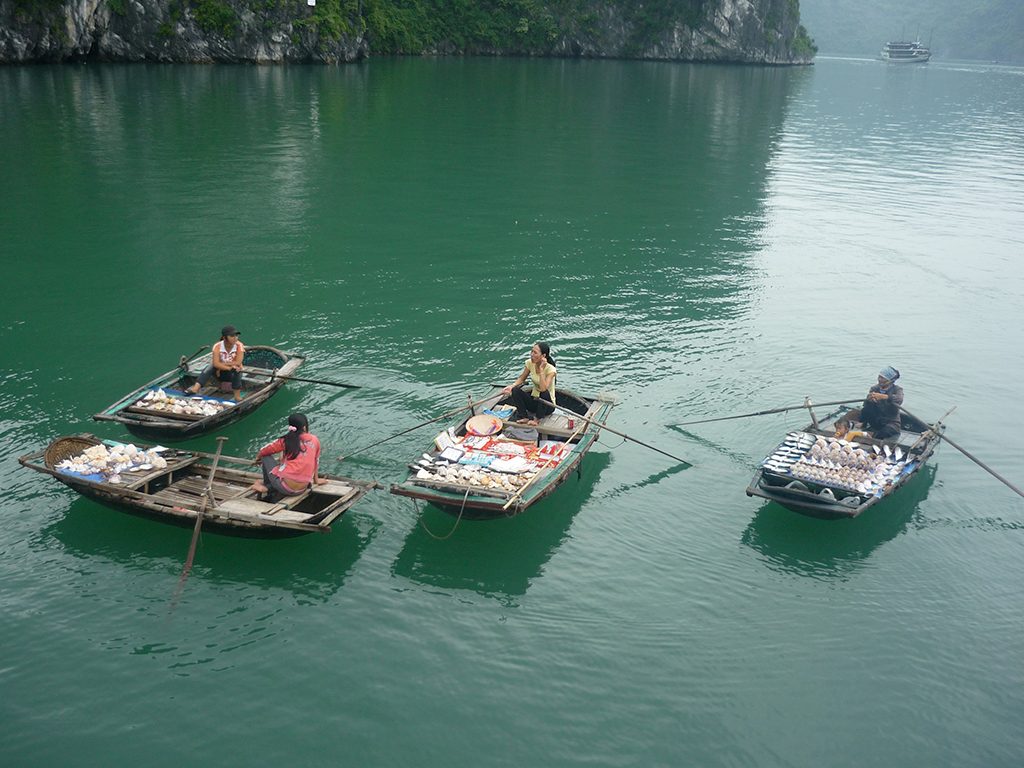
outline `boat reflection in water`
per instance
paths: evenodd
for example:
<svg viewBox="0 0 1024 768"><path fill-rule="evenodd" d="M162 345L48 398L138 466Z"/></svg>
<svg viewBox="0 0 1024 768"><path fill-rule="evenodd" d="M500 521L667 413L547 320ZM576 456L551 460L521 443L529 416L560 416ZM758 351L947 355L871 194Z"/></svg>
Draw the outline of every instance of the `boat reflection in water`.
<svg viewBox="0 0 1024 768"><path fill-rule="evenodd" d="M192 578L216 585L242 585L287 592L304 601L323 602L340 589L364 550L376 534L380 524L371 518L346 516L334 526L330 535L271 540L205 535L201 543L201 558L192 571ZM69 555L89 562L106 561L120 566L110 577L122 592L125 584L137 580L126 572L142 580L148 574L158 574L162 584L166 581L166 574L179 572L187 553L190 533L184 529L154 525L145 519L123 514L87 499L79 499L71 503L64 517L40 531L38 547L50 550L55 539Z"/></svg>
<svg viewBox="0 0 1024 768"><path fill-rule="evenodd" d="M870 510L856 520L840 521L825 521L793 514L774 502L764 503L742 535L742 543L762 554L767 565L783 572L827 580L851 573L880 546L905 532L909 523L919 515L920 505L926 500L938 466L930 463L921 469L916 480L897 496Z"/></svg>
<svg viewBox="0 0 1024 768"><path fill-rule="evenodd" d="M530 585L543 574L544 566L566 538L574 517L590 498L600 475L611 462L611 454L591 452L582 464L582 476L571 475L565 482L561 492L538 503L526 514L483 522L462 519L449 539L437 540L452 531L453 517L431 505L417 502L420 515L392 566L392 574L423 585L450 590L468 590L513 604L513 597L525 594Z"/></svg>

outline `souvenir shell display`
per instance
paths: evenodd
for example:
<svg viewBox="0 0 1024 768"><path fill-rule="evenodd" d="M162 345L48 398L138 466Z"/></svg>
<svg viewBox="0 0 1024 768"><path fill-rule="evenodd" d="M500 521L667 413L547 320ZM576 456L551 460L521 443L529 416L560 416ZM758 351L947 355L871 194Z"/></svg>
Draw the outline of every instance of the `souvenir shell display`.
<svg viewBox="0 0 1024 768"><path fill-rule="evenodd" d="M150 391L134 403L134 407L160 412L201 417L212 416L233 406L232 402L207 399L199 396L179 396L167 393L164 389L158 388Z"/></svg>
<svg viewBox="0 0 1024 768"><path fill-rule="evenodd" d="M103 482L121 483L121 472L167 468L167 461L155 450L143 451L133 444L119 444L109 448L102 443L88 448L81 454L60 462L55 466L57 470L88 476L99 475Z"/></svg>

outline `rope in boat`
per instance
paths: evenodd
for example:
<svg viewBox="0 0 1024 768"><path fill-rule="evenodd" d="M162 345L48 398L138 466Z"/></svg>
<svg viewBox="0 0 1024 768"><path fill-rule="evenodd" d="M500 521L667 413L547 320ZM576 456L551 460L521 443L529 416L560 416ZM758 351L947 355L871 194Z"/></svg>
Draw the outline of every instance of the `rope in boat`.
<svg viewBox="0 0 1024 768"><path fill-rule="evenodd" d="M469 493L471 489L467 488L466 492L461 505L457 519L452 529L444 536L439 536L430 531L424 522L422 514L419 515L419 522L424 531L435 540L442 541L446 540L452 536L459 525L467 502ZM416 504L416 500L412 499L413 507L420 513Z"/></svg>

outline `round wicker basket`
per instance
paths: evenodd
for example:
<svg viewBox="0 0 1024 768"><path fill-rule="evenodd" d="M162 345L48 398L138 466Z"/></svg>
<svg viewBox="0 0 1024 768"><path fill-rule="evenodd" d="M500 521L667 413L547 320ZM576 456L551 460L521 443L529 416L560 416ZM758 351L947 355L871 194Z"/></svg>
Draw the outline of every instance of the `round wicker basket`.
<svg viewBox="0 0 1024 768"><path fill-rule="evenodd" d="M45 464L49 469L53 469L55 465L66 459L79 455L86 449L92 446L100 444L100 440L91 437L77 436L56 438L47 448L44 455Z"/></svg>
<svg viewBox="0 0 1024 768"><path fill-rule="evenodd" d="M282 352L271 347L257 347L246 349L243 361L243 365L261 368L275 370L281 367L287 362L287 358Z"/></svg>

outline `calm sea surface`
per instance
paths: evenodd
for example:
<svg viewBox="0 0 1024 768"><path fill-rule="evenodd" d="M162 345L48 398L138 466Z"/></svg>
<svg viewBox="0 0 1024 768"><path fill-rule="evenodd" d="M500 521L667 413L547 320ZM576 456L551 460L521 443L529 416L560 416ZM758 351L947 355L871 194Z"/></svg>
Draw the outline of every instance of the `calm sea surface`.
<svg viewBox="0 0 1024 768"><path fill-rule="evenodd" d="M914 69L840 58L793 70L624 62L384 59L349 67L63 66L0 69L0 249L2 265L0 416L0 763L11 766L117 765L718 766L1018 766L1024 763L1024 501L947 445L908 490L851 522L813 521L743 494L755 466L783 433L806 423L799 413L671 429L679 421L862 395L885 364L901 368L910 411L933 420L954 406L948 434L1018 484L1024 483L1021 400L1024 285L1024 70L934 62ZM205 534L181 602L170 605L191 532L109 510L17 465L17 457L71 431L123 436L89 416L215 337L227 321L241 327L245 340L307 353L306 376L362 385L359 391L291 384L258 412L226 430L228 453L249 455L280 432L289 411L306 411L330 458L412 426L514 377L534 340L551 342L564 386L619 397L610 425L694 462L691 469L608 434L559 493L513 520L459 523L446 514L378 491L350 511L330 534L273 543ZM429 427L326 470L394 482L434 434Z"/></svg>

